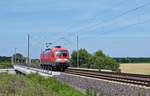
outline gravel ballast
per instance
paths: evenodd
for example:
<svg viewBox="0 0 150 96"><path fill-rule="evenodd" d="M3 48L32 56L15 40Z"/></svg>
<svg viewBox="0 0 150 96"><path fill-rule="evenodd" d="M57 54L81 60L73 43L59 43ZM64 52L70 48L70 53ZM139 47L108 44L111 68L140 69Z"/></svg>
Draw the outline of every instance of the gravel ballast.
<svg viewBox="0 0 150 96"><path fill-rule="evenodd" d="M145 87L136 85L121 83L116 82L112 81L104 80L100 79L96 79L82 76L74 75L65 73L61 73L61 75L55 77L57 78L57 79L63 83L67 83L71 86L73 86L73 87L82 91L85 92L88 90L94 90L98 95L96 96L150 96L150 87Z"/></svg>

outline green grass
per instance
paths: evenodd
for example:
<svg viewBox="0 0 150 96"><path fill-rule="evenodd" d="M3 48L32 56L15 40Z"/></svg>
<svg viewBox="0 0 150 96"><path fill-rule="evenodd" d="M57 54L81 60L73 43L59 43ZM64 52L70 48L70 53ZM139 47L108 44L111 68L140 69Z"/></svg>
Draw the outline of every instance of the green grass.
<svg viewBox="0 0 150 96"><path fill-rule="evenodd" d="M13 65L12 67L11 62L0 62L0 69L13 68Z"/></svg>
<svg viewBox="0 0 150 96"><path fill-rule="evenodd" d="M36 75L29 75L25 77L26 76L16 75L12 75L5 73L0 73L0 96L85 96L84 94L65 84L63 84L53 78L46 78Z"/></svg>

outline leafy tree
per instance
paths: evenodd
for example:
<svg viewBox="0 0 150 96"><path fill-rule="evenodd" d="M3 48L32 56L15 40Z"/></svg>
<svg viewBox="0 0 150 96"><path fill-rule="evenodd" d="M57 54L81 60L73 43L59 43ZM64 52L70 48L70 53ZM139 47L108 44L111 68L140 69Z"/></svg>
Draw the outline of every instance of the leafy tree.
<svg viewBox="0 0 150 96"><path fill-rule="evenodd" d="M73 67L77 67L77 51L73 51L71 55L71 59L72 65Z"/></svg>
<svg viewBox="0 0 150 96"><path fill-rule="evenodd" d="M81 67L85 67L86 66L87 67L88 62L90 55L86 49L80 49L79 52L79 63ZM71 61L73 66L77 66L77 51L73 51L71 55Z"/></svg>
<svg viewBox="0 0 150 96"><path fill-rule="evenodd" d="M86 49L80 49L79 52L79 63L81 67L87 66L89 59L90 55Z"/></svg>
<svg viewBox="0 0 150 96"><path fill-rule="evenodd" d="M99 50L95 52L95 56L100 57L105 57L105 54L100 50Z"/></svg>
<svg viewBox="0 0 150 96"><path fill-rule="evenodd" d="M101 70L102 69L106 69L116 71L120 70L119 69L119 62L118 64L115 60L108 56L104 56L106 57L96 57L95 64L96 62L96 68L97 68Z"/></svg>
<svg viewBox="0 0 150 96"><path fill-rule="evenodd" d="M96 58L95 61L96 67L94 68L103 69L105 65L105 57L94 57Z"/></svg>
<svg viewBox="0 0 150 96"><path fill-rule="evenodd" d="M18 64L25 63L26 58L20 53L17 53L13 55L13 56L14 63L16 58L16 63Z"/></svg>

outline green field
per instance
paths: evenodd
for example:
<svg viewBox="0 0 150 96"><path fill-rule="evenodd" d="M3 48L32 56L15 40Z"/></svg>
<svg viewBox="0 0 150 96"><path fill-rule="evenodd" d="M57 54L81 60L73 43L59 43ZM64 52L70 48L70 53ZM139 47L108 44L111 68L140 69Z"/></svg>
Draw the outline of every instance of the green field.
<svg viewBox="0 0 150 96"><path fill-rule="evenodd" d="M5 69L14 67L11 65L11 62L0 62L0 69Z"/></svg>
<svg viewBox="0 0 150 96"><path fill-rule="evenodd" d="M128 73L132 73L141 74L145 74L150 75L150 63L122 63L124 64L120 64L120 66L121 72Z"/></svg>
<svg viewBox="0 0 150 96"><path fill-rule="evenodd" d="M47 78L47 79L43 77L36 75L31 75L24 77L26 76L16 75L12 75L4 73L1 73L0 76L0 96L85 96L84 94L78 91L77 91L71 87L65 84L63 84L52 78Z"/></svg>

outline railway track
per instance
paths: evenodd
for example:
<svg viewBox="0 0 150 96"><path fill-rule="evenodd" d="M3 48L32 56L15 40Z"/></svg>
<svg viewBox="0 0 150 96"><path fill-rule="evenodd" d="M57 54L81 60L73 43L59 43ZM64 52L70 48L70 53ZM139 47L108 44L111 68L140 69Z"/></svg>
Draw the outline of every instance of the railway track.
<svg viewBox="0 0 150 96"><path fill-rule="evenodd" d="M70 74L78 75L83 76L94 78L107 80L120 82L125 83L137 85L143 86L150 87L150 75L142 75L138 74L122 73L107 72L101 71L88 69L76 68L71 67L71 68L66 69L65 73ZM41 69L39 66L27 66L29 67Z"/></svg>
<svg viewBox="0 0 150 96"><path fill-rule="evenodd" d="M85 70L77 68L78 69L74 68L70 68L66 70L65 73L77 75L89 77L94 78L107 80L120 82L130 84L138 85L143 86L150 87L150 76L146 75L133 74L123 73L106 72L95 71L91 70Z"/></svg>

